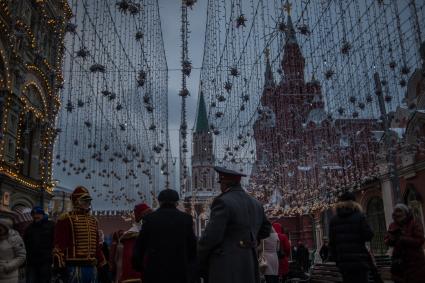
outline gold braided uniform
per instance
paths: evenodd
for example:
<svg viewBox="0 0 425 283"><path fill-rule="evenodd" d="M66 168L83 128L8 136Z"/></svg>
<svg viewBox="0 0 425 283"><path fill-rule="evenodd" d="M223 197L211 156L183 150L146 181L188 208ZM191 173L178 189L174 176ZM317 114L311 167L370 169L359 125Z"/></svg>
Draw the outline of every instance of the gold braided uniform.
<svg viewBox="0 0 425 283"><path fill-rule="evenodd" d="M94 266L99 265L103 266L106 262L99 244L98 224L95 217L87 213L82 212L72 211L72 212L64 214L58 219L55 230L54 257L58 267L64 267L69 264L74 265L90 265Z"/></svg>

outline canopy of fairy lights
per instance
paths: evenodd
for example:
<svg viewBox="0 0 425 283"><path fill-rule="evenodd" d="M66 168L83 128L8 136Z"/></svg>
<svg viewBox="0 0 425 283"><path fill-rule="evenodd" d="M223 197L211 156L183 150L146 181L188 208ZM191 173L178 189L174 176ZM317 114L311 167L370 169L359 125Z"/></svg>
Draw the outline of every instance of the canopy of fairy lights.
<svg viewBox="0 0 425 283"><path fill-rule="evenodd" d="M65 80L61 93L62 108L58 120L58 136L55 148L55 159L54 176L64 184L73 185L85 185L91 192L94 197L94 210L111 210L130 209L134 203L143 200L153 204L158 191L173 185L173 163L169 149L168 130L167 82L168 77L158 4L156 0L129 0L107 1L71 0L69 3L74 16L65 28L67 32L65 49L64 74Z"/></svg>

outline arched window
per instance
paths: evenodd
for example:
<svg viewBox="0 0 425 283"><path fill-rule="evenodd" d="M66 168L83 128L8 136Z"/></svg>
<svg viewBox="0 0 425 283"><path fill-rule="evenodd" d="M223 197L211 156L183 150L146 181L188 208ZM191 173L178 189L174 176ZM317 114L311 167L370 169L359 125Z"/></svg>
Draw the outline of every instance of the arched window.
<svg viewBox="0 0 425 283"><path fill-rule="evenodd" d="M38 180L40 179L40 174L41 140L42 130L40 126L40 119L31 111L26 112L21 112L21 116L22 122L20 126L20 133L18 137L19 150L18 154L19 156L20 172L24 175L32 178ZM24 103L28 104L34 108L40 113L44 113L43 100L40 91L33 85L29 85L23 93L25 97Z"/></svg>
<svg viewBox="0 0 425 283"><path fill-rule="evenodd" d="M412 184L407 184L407 191L405 197L405 201L408 206L411 210L415 219L424 226L424 221L423 210L422 201L421 197L416 190L415 186Z"/></svg>
<svg viewBox="0 0 425 283"><path fill-rule="evenodd" d="M385 216L384 211L383 200L379 197L372 197L369 201L367 205L367 219L369 224L374 232L374 236L371 242L371 248L372 252L376 255L381 255L386 253L387 248L384 242L384 236L386 232Z"/></svg>

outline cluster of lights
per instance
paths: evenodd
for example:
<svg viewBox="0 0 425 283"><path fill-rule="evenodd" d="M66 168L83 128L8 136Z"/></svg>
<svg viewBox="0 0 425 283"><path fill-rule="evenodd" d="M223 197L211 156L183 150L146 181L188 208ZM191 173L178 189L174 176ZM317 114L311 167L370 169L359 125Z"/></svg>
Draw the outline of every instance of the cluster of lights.
<svg viewBox="0 0 425 283"><path fill-rule="evenodd" d="M25 176L21 176L17 173L11 168L7 166L3 165L1 165L0 168L0 173L4 174L11 178L11 179L15 180L24 185L30 188L35 189L39 187L40 187L40 183L36 181L28 180L30 179L23 177Z"/></svg>

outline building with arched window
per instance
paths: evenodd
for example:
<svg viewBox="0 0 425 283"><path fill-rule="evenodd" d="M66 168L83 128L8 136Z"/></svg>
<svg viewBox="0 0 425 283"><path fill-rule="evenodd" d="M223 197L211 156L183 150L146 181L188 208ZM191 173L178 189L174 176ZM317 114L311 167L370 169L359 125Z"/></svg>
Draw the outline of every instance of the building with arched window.
<svg viewBox="0 0 425 283"><path fill-rule="evenodd" d="M55 121L61 103L57 92L63 83L62 72L62 57L64 49L63 42L68 21L72 15L71 11L66 0L34 1L28 0L16 1L0 0L0 186L1 204L12 209L16 207L40 205L47 207L54 185L52 178L52 157L53 145L57 132Z"/></svg>

